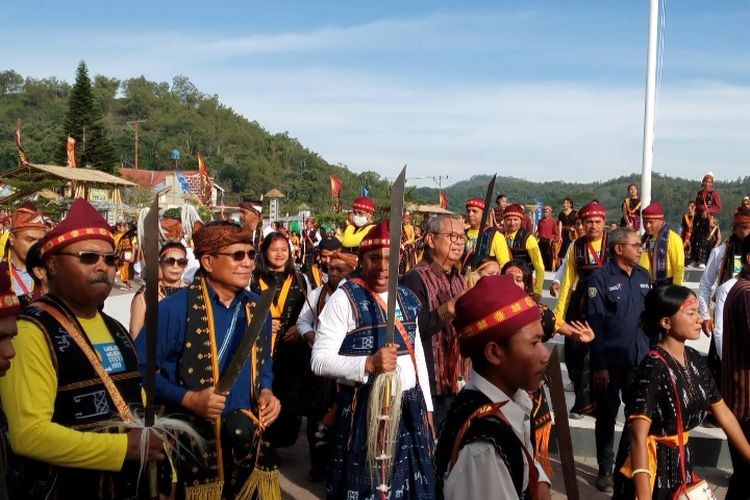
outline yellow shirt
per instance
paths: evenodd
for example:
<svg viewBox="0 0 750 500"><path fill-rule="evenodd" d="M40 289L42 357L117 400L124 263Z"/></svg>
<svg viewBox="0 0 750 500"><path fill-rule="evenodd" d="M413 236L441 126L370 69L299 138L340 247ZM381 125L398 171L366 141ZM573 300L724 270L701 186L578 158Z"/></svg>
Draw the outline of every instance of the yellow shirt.
<svg viewBox="0 0 750 500"><path fill-rule="evenodd" d="M5 377L0 377L0 396L8 422L10 443L13 450L17 454L51 464L64 467L110 471L121 471L127 448L127 436L123 434L81 432L52 422L57 389L57 376L45 335L36 325L21 319L18 323L18 334L12 341L17 355L11 362L11 368ZM97 314L93 319L77 318L93 345L114 342L101 316Z"/></svg>
<svg viewBox="0 0 750 500"><path fill-rule="evenodd" d="M495 231L490 248L490 255L495 257L500 267L501 267L510 260L510 254L506 240L503 234L498 231ZM467 253L474 249L479 232L478 229L468 229L466 232L468 238L467 243Z"/></svg>
<svg viewBox="0 0 750 500"><path fill-rule="evenodd" d="M667 244L667 278L672 277L674 285L681 285L684 280L684 270L685 266L684 261L685 255L682 241L679 235L670 229ZM656 256L655 254L650 258L648 249L644 249L641 255L640 265L647 269L652 280L655 281L655 276L653 270L656 266L651 263ZM648 240L647 245L652 249L657 236L653 236Z"/></svg>
<svg viewBox="0 0 750 500"><path fill-rule="evenodd" d="M569 246L566 256L565 272L562 278L557 302L554 311L556 319L556 327L557 329L565 323L565 317L569 304L572 292L578 280L578 274L574 256L575 250L575 245L573 241ZM592 247L597 253L601 253L602 238L591 242Z"/></svg>
<svg viewBox="0 0 750 500"><path fill-rule="evenodd" d="M347 224L342 239L342 246L349 248L359 247L360 244L364 237L375 224L368 224L359 229L351 224Z"/></svg>
<svg viewBox="0 0 750 500"><path fill-rule="evenodd" d="M4 259L5 257L6 246L10 232L9 230L5 230L5 231L0 232L0 260Z"/></svg>
<svg viewBox="0 0 750 500"><path fill-rule="evenodd" d="M544 264L538 242L535 236L529 234L526 240L525 247L529 254L534 272L534 292L541 295L543 291L544 279ZM512 233L507 233L506 238L508 241L515 238L517 231Z"/></svg>

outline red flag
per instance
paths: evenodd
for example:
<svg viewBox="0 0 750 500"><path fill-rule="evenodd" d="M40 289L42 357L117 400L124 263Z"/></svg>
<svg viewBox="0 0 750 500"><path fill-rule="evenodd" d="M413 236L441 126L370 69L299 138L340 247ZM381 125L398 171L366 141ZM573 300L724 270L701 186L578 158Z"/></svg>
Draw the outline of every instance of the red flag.
<svg viewBox="0 0 750 500"><path fill-rule="evenodd" d="M28 155L26 153L21 144L20 130L21 126L21 120L17 118L16 131L16 142L19 160L20 165L25 165L29 163Z"/></svg>
<svg viewBox="0 0 750 500"><path fill-rule="evenodd" d="M332 197L335 201L339 198L342 187L342 181L334 176L330 176L331 191Z"/></svg>
<svg viewBox="0 0 750 500"><path fill-rule="evenodd" d="M200 179L200 194L199 198L202 204L209 204L211 200L212 188L211 182L208 173L203 157L200 153L197 155L199 169Z"/></svg>
<svg viewBox="0 0 750 500"><path fill-rule="evenodd" d="M446 209L448 208L448 200L447 196L443 191L439 191L439 195L440 205L441 208Z"/></svg>
<svg viewBox="0 0 750 500"><path fill-rule="evenodd" d="M77 168L76 162L75 155L75 146L76 142L74 138L70 135L68 135L67 142L67 166L71 168Z"/></svg>

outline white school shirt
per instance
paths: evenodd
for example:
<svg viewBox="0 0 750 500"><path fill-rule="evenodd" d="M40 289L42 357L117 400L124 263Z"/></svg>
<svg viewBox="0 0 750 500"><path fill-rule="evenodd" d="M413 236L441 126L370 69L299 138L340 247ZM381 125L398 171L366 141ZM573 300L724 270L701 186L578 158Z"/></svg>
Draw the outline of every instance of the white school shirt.
<svg viewBox="0 0 750 500"><path fill-rule="evenodd" d="M726 248L726 242L711 250L706 266L700 280L698 290L699 312L703 320L709 319L709 307L712 290L717 281Z"/></svg>
<svg viewBox="0 0 750 500"><path fill-rule="evenodd" d="M730 290L737 283L737 278L731 278L716 289L715 306L714 313L715 317L714 322L714 332L713 330L714 341L717 353L720 359L722 359L723 333L723 309L726 298Z"/></svg>
<svg viewBox="0 0 750 500"><path fill-rule="evenodd" d="M350 385L367 382L369 377L365 370L366 356L340 356L339 351L347 333L356 328L353 311L346 293L339 287L328 299L324 308L319 317L315 341L312 349L311 368L316 375L336 378L339 383ZM416 372L410 355L399 355L397 359L397 368L401 378L403 391L417 386L417 373L428 412L433 410L427 369L418 326L415 323L416 333L413 345L417 368ZM386 304L388 292L378 294ZM397 316L401 316L397 301Z"/></svg>
<svg viewBox="0 0 750 500"><path fill-rule="evenodd" d="M460 450L455 464L445 479L443 491L445 500L484 500L492 498L503 499L518 499L509 470L491 443L484 441L477 441L468 444ZM534 449L531 443L531 414L533 404L527 392L519 389L511 399L500 389L472 370L469 380L464 390L471 389L480 391L494 403L509 401L499 409L509 422L513 431L533 457ZM536 461L534 462L539 472L539 482L551 483L542 467ZM529 478L528 463L524 457L523 491L527 488Z"/></svg>

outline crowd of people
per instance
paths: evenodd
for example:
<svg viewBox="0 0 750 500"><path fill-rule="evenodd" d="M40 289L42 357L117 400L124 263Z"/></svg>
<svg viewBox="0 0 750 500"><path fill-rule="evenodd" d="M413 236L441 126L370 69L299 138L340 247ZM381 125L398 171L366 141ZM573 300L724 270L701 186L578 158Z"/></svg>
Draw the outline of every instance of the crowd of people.
<svg viewBox="0 0 750 500"><path fill-rule="evenodd" d="M391 226L374 218L377 206L368 196L354 199L345 228L326 232L310 217L299 235L264 222L260 200L241 201L238 221L216 220L187 227L179 218L162 217L158 234L141 234L126 223L112 228L84 199L73 202L64 219L55 225L32 204L24 203L8 218L0 267L0 398L6 422L0 498L38 499L197 498L281 499L282 449L295 445L305 422L310 481L325 481L328 499L405 498L424 499L551 498L549 452L554 419L548 406L546 374L551 352L545 343L558 334L564 336L564 357L575 394L569 417L594 416L598 471L596 487L619 498L668 498L707 486L696 473L690 432L708 417L727 434L734 470L726 498L750 498L750 369L750 198L742 200L734 213L731 234L724 242L714 229L722 205L710 173L683 218L680 235L671 229L657 200L642 208L637 186L629 186L619 223L607 225L607 209L595 200L577 210L567 197L556 220L549 205L535 225L521 205L500 194L484 225L485 199L468 198L463 216L440 214L416 222L407 211L403 216L398 284L389 281ZM133 293L128 326L102 311L116 278L128 289L150 264L159 267L157 303L143 284ZM243 365L231 363L251 322L261 329ZM683 286L686 261L704 268L697 293ZM712 336L707 359L684 343L704 334ZM549 293L557 301L552 308L542 303L546 271L556 272ZM154 401L144 401L143 380L155 369ZM624 402L626 420L619 446L615 441L615 421ZM156 425L144 426L144 402L158 407ZM160 239L158 256L144 255L142 238ZM229 389L218 389L226 372L240 370ZM273 294L269 313L257 313L262 295ZM149 332L147 314L157 308L156 332ZM388 319L395 317L393 339L389 339ZM155 333L155 365L148 357Z"/></svg>

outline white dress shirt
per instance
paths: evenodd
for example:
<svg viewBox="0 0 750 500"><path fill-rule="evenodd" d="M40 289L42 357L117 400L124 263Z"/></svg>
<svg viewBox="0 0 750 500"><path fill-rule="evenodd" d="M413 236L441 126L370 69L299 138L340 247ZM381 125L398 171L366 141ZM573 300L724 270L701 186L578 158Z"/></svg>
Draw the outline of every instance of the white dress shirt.
<svg viewBox="0 0 750 500"><path fill-rule="evenodd" d="M296 323L300 336L304 336L304 334L312 331L316 333L317 323L318 323L317 312L317 303L323 290L326 285L321 285L308 293L307 298L304 303Z"/></svg>
<svg viewBox="0 0 750 500"><path fill-rule="evenodd" d="M518 499L509 470L491 443L484 441L476 441L463 447L459 453L455 464L445 479L443 491L446 500L483 500L492 498L503 499ZM499 409L509 421L513 431L533 457L534 448L531 443L531 414L533 404L527 392L519 389L514 395L512 399L501 390L473 370L465 389L479 390L494 403L509 401ZM542 467L535 461L539 474L539 482L551 483ZM527 488L529 479L528 464L524 456L524 467L523 490Z"/></svg>
<svg viewBox="0 0 750 500"><path fill-rule="evenodd" d="M717 353L720 359L722 359L723 331L723 309L726 298L731 289L737 281L737 278L731 278L717 288L716 293L716 302L714 312L715 317L714 324L714 332L713 330L714 341Z"/></svg>
<svg viewBox="0 0 750 500"><path fill-rule="evenodd" d="M705 269L699 283L698 294L699 308L699 312L703 320L708 320L710 317L710 304L711 294L718 278L726 247L726 243L723 243L711 250Z"/></svg>
<svg viewBox="0 0 750 500"><path fill-rule="evenodd" d="M339 355L339 351L346 335L357 327L352 308L346 293L339 288L329 298L319 317L315 341L312 349L311 368L316 375L336 378L339 383L350 385L367 382L369 377L365 370L366 356ZM413 345L417 368L416 372L410 355L399 355L397 361L397 369L400 375L403 391L416 387L418 371L419 383L428 411L432 411L432 401L430 392L428 374L421 340L417 324ZM388 292L378 294L386 304ZM397 317L403 318L397 301Z"/></svg>

